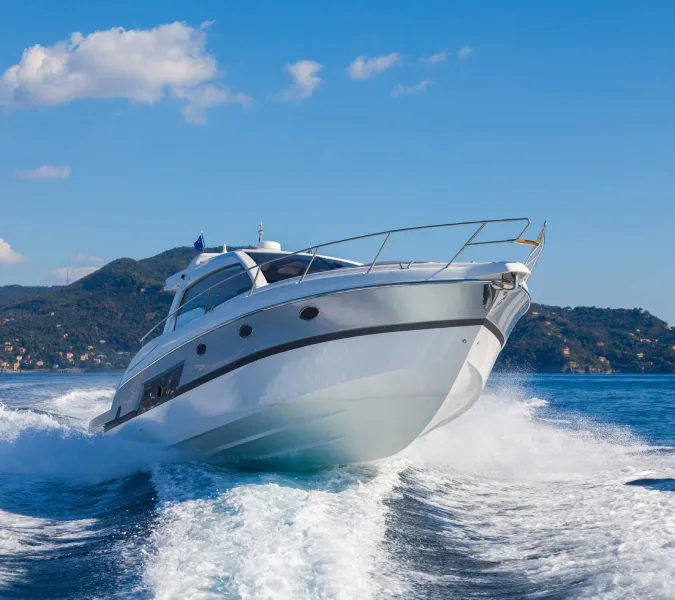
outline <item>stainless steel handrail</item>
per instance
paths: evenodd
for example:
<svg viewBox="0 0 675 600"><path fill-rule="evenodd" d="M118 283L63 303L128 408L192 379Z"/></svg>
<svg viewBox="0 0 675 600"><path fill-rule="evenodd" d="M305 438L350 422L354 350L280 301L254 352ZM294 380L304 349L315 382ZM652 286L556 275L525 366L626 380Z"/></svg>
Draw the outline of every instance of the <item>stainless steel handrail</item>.
<svg viewBox="0 0 675 600"><path fill-rule="evenodd" d="M522 238L531 225L530 218L512 218L439 224L395 229L357 236L311 246L247 268L240 272L211 286L170 313L145 334L140 340L141 344L159 327L185 307L216 287L240 275L244 272L248 273L256 269L248 296L252 295L256 287L258 276L262 267L293 256L313 251L310 261L297 283L303 282L313 262L321 248L381 236L386 236L375 257L365 274L371 273L385 246L392 234L414 231L477 225L477 229L467 240L460 249L446 265L446 269L451 267L456 259L469 247L473 246L509 243L532 243L533 247L525 262L529 269L528 260L534 266L538 260L542 250L545 237L546 223L543 227L536 241L529 241ZM498 223L515 223L518 222L525 224L517 237L483 241L473 241L487 225ZM210 276L221 269L206 273L203 277ZM232 265L223 265L223 269Z"/></svg>
<svg viewBox="0 0 675 600"><path fill-rule="evenodd" d="M539 234L533 245L532 249L525 261L525 266L532 272L534 269L540 258L545 246L547 223L545 220Z"/></svg>

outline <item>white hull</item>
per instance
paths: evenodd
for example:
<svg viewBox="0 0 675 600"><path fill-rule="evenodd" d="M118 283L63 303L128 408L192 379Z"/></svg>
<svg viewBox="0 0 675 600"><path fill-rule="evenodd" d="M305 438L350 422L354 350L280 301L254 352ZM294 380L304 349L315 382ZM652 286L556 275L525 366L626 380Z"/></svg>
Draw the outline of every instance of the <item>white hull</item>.
<svg viewBox="0 0 675 600"><path fill-rule="evenodd" d="M475 326L388 333L334 341L286 352L257 361L223 375L137 417L110 433L186 449L220 462L279 468L309 468L374 460L389 456L402 450L422 434L459 416L477 400L502 346L488 328Z"/></svg>

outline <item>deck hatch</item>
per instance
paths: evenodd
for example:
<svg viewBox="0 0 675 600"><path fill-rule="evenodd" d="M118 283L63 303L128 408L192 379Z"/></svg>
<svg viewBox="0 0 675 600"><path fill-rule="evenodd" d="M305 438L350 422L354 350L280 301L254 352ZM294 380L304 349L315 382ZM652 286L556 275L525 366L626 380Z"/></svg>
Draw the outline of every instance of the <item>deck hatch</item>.
<svg viewBox="0 0 675 600"><path fill-rule="evenodd" d="M184 364L183 361L160 375L144 383L143 393L137 414L141 414L149 410L170 400L177 395Z"/></svg>

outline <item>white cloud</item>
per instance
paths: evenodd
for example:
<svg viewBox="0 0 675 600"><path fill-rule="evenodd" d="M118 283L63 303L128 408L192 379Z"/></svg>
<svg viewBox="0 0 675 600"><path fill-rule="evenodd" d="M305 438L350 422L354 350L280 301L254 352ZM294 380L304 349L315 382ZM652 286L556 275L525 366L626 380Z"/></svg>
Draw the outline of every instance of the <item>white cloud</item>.
<svg viewBox="0 0 675 600"><path fill-rule="evenodd" d="M407 95L424 93L429 86L435 83L431 80L421 80L418 84L412 85L406 85L399 83L392 89L391 96L396 97Z"/></svg>
<svg viewBox="0 0 675 600"><path fill-rule="evenodd" d="M473 49L466 45L463 46L463 47L459 49L457 55L459 59L463 60L467 58L473 51Z"/></svg>
<svg viewBox="0 0 675 600"><path fill-rule="evenodd" d="M23 262L27 260L24 256L16 252L11 248L10 244L1 238L0 239L0 264L15 264Z"/></svg>
<svg viewBox="0 0 675 600"><path fill-rule="evenodd" d="M26 171L16 171L15 176L19 179L67 179L70 175L70 168L67 166L62 166L44 165L35 169Z"/></svg>
<svg viewBox="0 0 675 600"><path fill-rule="evenodd" d="M401 58L398 52L394 52L387 55L367 58L363 56L358 57L348 66L347 71L350 77L355 80L363 80L368 79L390 68L401 64Z"/></svg>
<svg viewBox="0 0 675 600"><path fill-rule="evenodd" d="M84 36L78 32L71 34L70 39L50 46L36 45L25 49L19 63L7 69L0 78L0 105L12 107L61 105L81 99L121 98L140 103L153 104L169 96L188 100L184 113L190 122L203 123L205 109L219 104L232 103L246 104L251 101L246 95L233 93L216 81L219 75L217 60L206 52L206 30L210 23L194 28L184 23L176 22L145 30L125 30L122 26Z"/></svg>
<svg viewBox="0 0 675 600"><path fill-rule="evenodd" d="M202 125L206 123L206 110L219 104L230 103L237 103L246 109L252 102L252 98L242 93L234 93L225 88L215 86L215 85L209 84L190 89L178 89L173 92L176 97L188 100L187 104L183 108L182 112L186 122L194 124Z"/></svg>
<svg viewBox="0 0 675 600"><path fill-rule="evenodd" d="M317 62L309 60L302 60L292 64L288 64L285 68L291 77L292 81L288 88L282 90L279 94L279 99L283 101L298 101L310 97L314 92L317 87L321 84L322 80L317 74L323 69L323 65Z"/></svg>
<svg viewBox="0 0 675 600"><path fill-rule="evenodd" d="M76 263L83 263L87 262L91 263L102 264L106 262L104 258L93 256L83 252L79 252L74 255L70 257L70 260Z"/></svg>
<svg viewBox="0 0 675 600"><path fill-rule="evenodd" d="M88 275L100 269L100 266L84 266L82 267L63 267L55 269L50 272L52 275L58 278L58 283L64 283L67 281L71 283Z"/></svg>
<svg viewBox="0 0 675 600"><path fill-rule="evenodd" d="M433 64L442 62L442 61L446 60L447 54L446 50L438 53L425 57L420 58L419 61L425 63L429 63Z"/></svg>

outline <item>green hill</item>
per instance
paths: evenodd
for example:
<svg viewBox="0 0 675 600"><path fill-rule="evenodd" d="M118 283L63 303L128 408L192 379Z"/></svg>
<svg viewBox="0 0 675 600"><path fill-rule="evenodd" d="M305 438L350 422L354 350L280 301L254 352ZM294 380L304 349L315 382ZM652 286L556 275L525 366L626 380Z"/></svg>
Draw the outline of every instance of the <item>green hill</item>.
<svg viewBox="0 0 675 600"><path fill-rule="evenodd" d="M176 248L147 259L137 261L127 258L115 260L90 275L67 286L52 288L46 292L17 298L16 294L0 304L0 368L3 363L15 362L17 356L22 356L21 369L58 367L99 368L124 368L133 354L139 349L139 338L167 314L173 296L162 291L164 281L168 276L185 267L196 254L195 250L188 248Z"/></svg>
<svg viewBox="0 0 675 600"><path fill-rule="evenodd" d="M39 295L53 290L53 287L41 286L32 286L10 285L5 286L0 286L0 305L6 304L6 303L30 296Z"/></svg>
<svg viewBox="0 0 675 600"><path fill-rule="evenodd" d="M139 339L166 315L173 296L162 291L165 279L185 267L196 254L195 249L183 247L172 249L150 258L136 261L128 258L115 260L90 275L67 286L44 287L0 286L0 370L14 370L18 362L20 370L59 368L103 369L124 368L139 346ZM535 305L517 326L498 361L497 368L550 372L590 372L675 373L675 330L647 311L579 307L568 308Z"/></svg>
<svg viewBox="0 0 675 600"><path fill-rule="evenodd" d="M565 308L533 304L529 312L518 324L500 357L498 367L502 369L522 369L541 372L572 372L675 373L675 330L662 320L641 309L614 309L590 307Z"/></svg>

